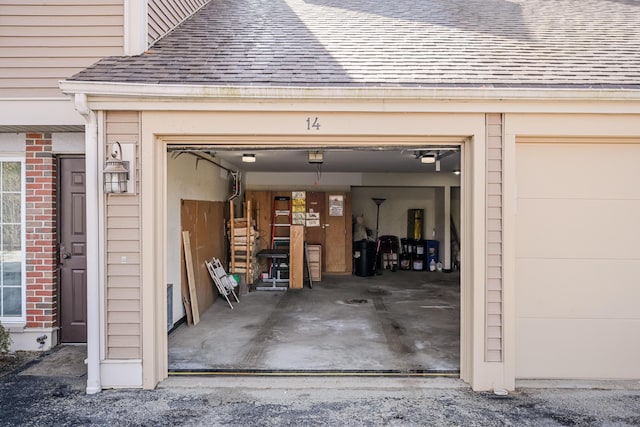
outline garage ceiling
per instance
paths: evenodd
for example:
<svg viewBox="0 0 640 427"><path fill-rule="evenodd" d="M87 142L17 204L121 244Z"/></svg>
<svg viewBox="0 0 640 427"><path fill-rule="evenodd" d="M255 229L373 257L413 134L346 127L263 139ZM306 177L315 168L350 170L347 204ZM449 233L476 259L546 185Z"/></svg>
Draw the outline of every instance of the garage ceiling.
<svg viewBox="0 0 640 427"><path fill-rule="evenodd" d="M427 164L420 161L420 156L434 156L440 159L440 172L449 174L455 170L460 170L460 155L459 146L445 146L418 148L383 148L378 149L350 148L322 149L322 163L309 163L309 150L295 149L280 149L246 148L239 150L221 149L217 147L182 147L170 147L175 156L179 153L194 153L212 156L213 160L221 160L233 169L249 172L316 172L319 167L322 172L363 173L413 173L436 172L436 163ZM256 163L245 163L241 161L244 154L255 154Z"/></svg>

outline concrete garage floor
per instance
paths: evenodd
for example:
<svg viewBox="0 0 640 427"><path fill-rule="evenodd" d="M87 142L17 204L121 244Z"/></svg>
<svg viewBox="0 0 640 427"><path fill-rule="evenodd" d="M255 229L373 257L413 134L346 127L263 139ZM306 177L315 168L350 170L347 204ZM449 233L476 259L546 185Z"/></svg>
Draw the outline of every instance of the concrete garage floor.
<svg viewBox="0 0 640 427"><path fill-rule="evenodd" d="M385 371L405 373L410 372L457 372L459 368L460 324L460 290L458 273L446 273L385 270L382 275L369 277L347 276L323 276L323 281L314 283L313 289L251 292L240 299L232 311L223 298L218 298L212 307L202 314L198 326L181 325L169 335L169 371L237 370L242 371Z"/></svg>

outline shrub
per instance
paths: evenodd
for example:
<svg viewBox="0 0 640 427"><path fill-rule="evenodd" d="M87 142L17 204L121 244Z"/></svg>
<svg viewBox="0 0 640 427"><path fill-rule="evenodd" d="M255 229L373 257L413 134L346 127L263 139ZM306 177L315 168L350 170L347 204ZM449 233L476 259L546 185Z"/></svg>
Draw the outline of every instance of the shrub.
<svg viewBox="0 0 640 427"><path fill-rule="evenodd" d="M11 342L10 332L6 329L5 329L3 325L0 324L0 353L5 353L9 352L9 350Z"/></svg>

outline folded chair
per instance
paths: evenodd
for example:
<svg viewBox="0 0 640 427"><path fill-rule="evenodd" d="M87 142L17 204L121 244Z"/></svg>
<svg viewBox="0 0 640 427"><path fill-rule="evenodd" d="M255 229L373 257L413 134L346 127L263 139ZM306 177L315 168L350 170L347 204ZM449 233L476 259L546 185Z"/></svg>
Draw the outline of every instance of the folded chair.
<svg viewBox="0 0 640 427"><path fill-rule="evenodd" d="M216 285L219 293L224 296L232 310L234 308L228 296L232 294L236 301L236 302L240 302L234 290L234 283L225 271L219 259L214 257L211 262L204 260L210 275Z"/></svg>

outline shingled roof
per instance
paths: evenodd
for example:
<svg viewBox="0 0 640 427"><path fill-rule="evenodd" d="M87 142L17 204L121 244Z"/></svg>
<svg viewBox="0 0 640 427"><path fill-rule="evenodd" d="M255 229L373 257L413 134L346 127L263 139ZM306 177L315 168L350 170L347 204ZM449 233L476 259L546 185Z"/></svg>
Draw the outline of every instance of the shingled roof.
<svg viewBox="0 0 640 427"><path fill-rule="evenodd" d="M108 57L68 79L74 81L139 83L146 84L189 84L223 86L294 86L311 87L344 86L475 87L543 87L640 89L640 1L629 0L247 0L215 0L141 55L130 57Z"/></svg>

